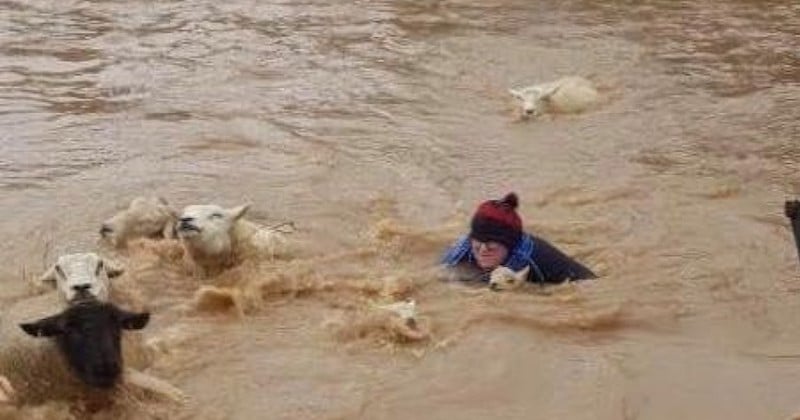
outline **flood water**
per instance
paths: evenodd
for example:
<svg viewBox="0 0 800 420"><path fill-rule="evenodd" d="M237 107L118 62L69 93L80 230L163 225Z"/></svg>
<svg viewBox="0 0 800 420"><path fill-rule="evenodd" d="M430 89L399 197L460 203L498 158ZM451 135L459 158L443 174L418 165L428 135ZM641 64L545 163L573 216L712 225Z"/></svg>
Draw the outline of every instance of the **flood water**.
<svg viewBox="0 0 800 420"><path fill-rule="evenodd" d="M166 344L148 371L182 389L191 399L182 407L153 401L91 414L95 418L302 419L530 419L781 419L800 414L797 384L800 379L800 265L782 205L800 192L800 5L792 1L423 0L145 1L0 0L0 236L0 301L9 304L25 297L26 282L61 253L101 249L97 242L99 224L139 195L161 195L176 207L211 202L226 206L253 203L249 217L266 224L292 220L296 225L297 258L215 280L241 289L248 303L237 311L186 310L200 281L183 275L153 243L126 255L130 277L154 313L145 335ZM476 204L516 190L526 228L545 237L601 274L598 281L549 292L491 293L434 279L430 271L441 251L465 229ZM589 112L518 121L508 89L571 75L587 76L601 88L602 104ZM415 298L429 339L410 342L391 334L370 312L370 304L399 296ZM17 407L11 418L87 418L63 403L40 407Z"/></svg>

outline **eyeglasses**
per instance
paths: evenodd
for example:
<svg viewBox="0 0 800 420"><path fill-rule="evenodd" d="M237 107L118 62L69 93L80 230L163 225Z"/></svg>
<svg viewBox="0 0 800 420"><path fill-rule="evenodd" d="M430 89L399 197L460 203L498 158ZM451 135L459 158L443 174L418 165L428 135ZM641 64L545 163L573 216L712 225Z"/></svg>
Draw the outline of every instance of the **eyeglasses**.
<svg viewBox="0 0 800 420"><path fill-rule="evenodd" d="M476 239L472 239L471 245L475 251L479 251L483 249L489 252L494 252L501 251L505 246L498 242L490 241L484 242Z"/></svg>

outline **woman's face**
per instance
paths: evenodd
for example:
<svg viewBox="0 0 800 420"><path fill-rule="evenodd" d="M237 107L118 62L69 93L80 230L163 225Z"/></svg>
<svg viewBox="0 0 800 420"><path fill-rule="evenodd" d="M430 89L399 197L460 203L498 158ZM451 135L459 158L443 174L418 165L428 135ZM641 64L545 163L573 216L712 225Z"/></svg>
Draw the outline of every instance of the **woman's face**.
<svg viewBox="0 0 800 420"><path fill-rule="evenodd" d="M505 260L508 254L508 250L506 246L498 242L491 241L485 242L481 242L475 239L471 239L472 252L479 267L484 270L491 270L502 264Z"/></svg>

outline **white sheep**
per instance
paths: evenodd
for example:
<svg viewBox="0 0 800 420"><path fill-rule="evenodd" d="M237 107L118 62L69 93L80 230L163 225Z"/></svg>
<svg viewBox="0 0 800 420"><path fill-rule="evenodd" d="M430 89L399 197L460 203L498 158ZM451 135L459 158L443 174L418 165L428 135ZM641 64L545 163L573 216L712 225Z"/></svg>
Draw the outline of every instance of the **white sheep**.
<svg viewBox="0 0 800 420"><path fill-rule="evenodd" d="M530 264L524 268L516 272L505 266L500 266L496 268L490 273L489 286L490 289L496 291L517 289L526 282L530 271Z"/></svg>
<svg viewBox="0 0 800 420"><path fill-rule="evenodd" d="M576 76L562 77L555 81L534 85L519 89L509 89L509 93L521 102L521 114L523 118L536 117L546 112L559 113L577 113L585 111L596 104L599 99L599 94L593 83L584 78Z"/></svg>
<svg viewBox="0 0 800 420"><path fill-rule="evenodd" d="M57 260L38 280L40 286L56 288L62 297L64 303L72 301L78 291L85 290L97 299L104 302L109 300L110 279L122 274L125 270L113 262L105 259L92 252L61 255Z"/></svg>
<svg viewBox="0 0 800 420"><path fill-rule="evenodd" d="M213 274L248 259L255 258L274 258L284 256L287 252L287 242L284 234L276 229L265 227L243 219L250 205L244 205L227 209L210 203L209 205L189 205L181 213L176 231L190 261L200 273L206 275Z"/></svg>
<svg viewBox="0 0 800 420"><path fill-rule="evenodd" d="M103 222L99 232L102 239L119 248L124 248L130 240L143 237L154 238L175 238L174 230L178 218L177 213L163 197L137 197L132 200L127 209L120 212Z"/></svg>

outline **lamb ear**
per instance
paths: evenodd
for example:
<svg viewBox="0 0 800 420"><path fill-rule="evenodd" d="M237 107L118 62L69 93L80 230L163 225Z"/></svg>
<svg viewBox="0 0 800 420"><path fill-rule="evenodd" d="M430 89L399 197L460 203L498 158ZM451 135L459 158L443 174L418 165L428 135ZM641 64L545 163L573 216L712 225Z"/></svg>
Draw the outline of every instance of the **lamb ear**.
<svg viewBox="0 0 800 420"><path fill-rule="evenodd" d="M46 272L39 277L38 282L41 285L46 286L50 286L55 287L56 281L56 276L55 265L52 265Z"/></svg>
<svg viewBox="0 0 800 420"><path fill-rule="evenodd" d="M250 206L250 204L245 204L240 206L232 208L228 210L229 215L231 216L233 220L237 220L243 216L248 210Z"/></svg>
<svg viewBox="0 0 800 420"><path fill-rule="evenodd" d="M550 100L555 93L557 93L561 86L562 85L557 85L542 93L543 94L539 97L543 100Z"/></svg>
<svg viewBox="0 0 800 420"><path fill-rule="evenodd" d="M158 196L158 200L163 206L164 210L165 210L172 216L177 220L180 216L180 212L171 206L165 198Z"/></svg>
<svg viewBox="0 0 800 420"><path fill-rule="evenodd" d="M526 267L515 273L515 277L520 281L525 281L527 278L529 274L531 267L532 266L528 265Z"/></svg>

